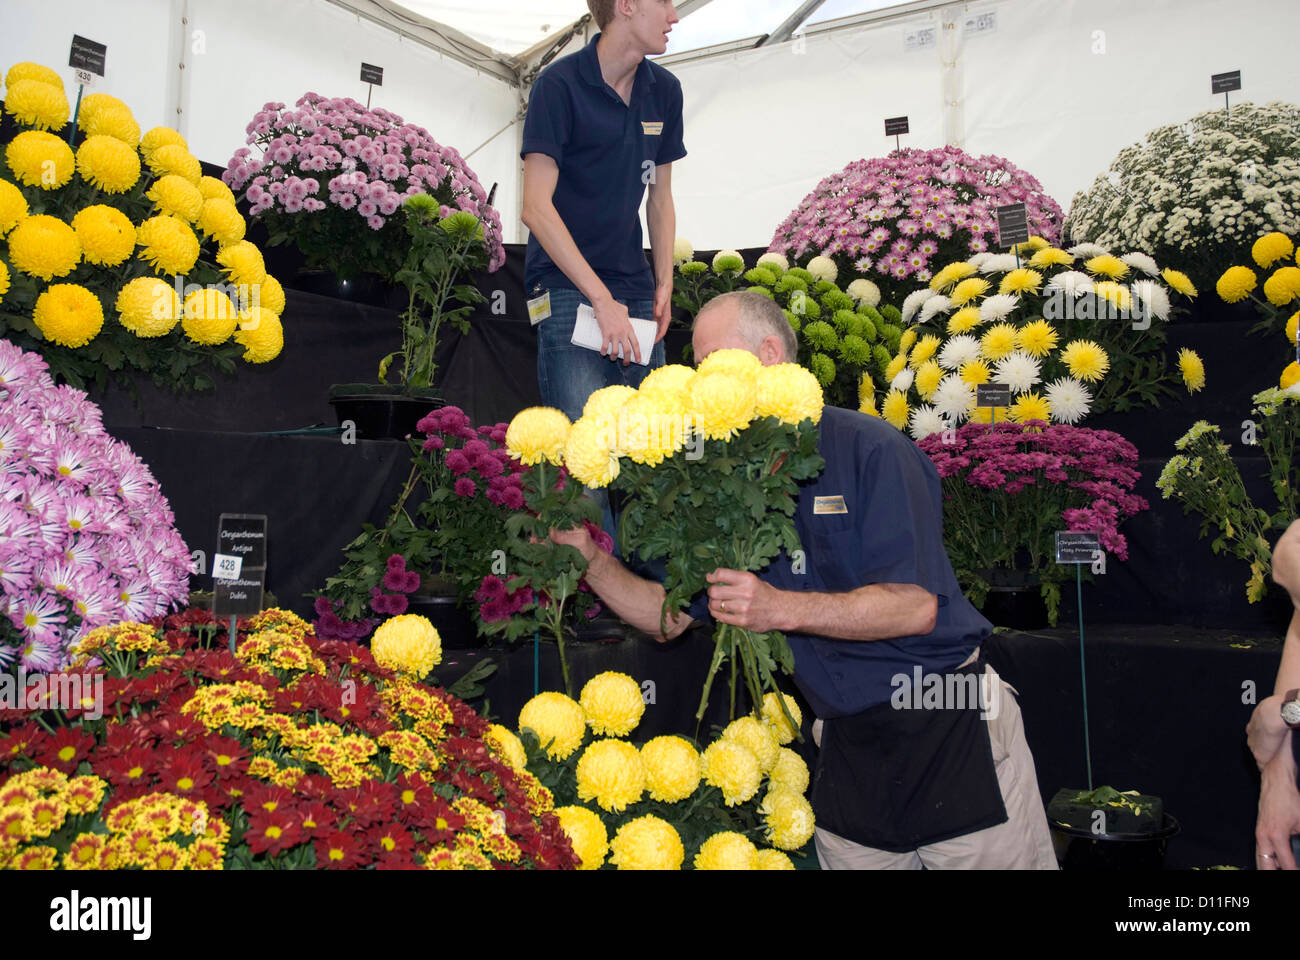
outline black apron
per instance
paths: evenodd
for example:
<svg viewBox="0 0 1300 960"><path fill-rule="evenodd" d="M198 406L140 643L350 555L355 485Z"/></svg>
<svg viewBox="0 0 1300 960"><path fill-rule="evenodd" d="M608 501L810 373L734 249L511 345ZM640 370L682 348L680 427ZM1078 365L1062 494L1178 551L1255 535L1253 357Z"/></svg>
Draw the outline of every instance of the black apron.
<svg viewBox="0 0 1300 960"><path fill-rule="evenodd" d="M1008 819L997 779L988 729L978 698L963 709L897 709L889 701L849 717L825 720L811 800L818 826L859 845L900 853L1004 823ZM982 677L986 664L978 660L949 673Z"/></svg>

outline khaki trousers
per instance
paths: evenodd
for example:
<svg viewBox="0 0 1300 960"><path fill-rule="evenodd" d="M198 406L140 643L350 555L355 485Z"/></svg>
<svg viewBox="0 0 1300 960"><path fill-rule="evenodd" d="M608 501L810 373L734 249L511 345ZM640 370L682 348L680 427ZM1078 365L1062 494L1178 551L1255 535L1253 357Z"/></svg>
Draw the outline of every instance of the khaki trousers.
<svg viewBox="0 0 1300 960"><path fill-rule="evenodd" d="M985 682L998 692L997 710L986 711L995 770L1009 819L1001 824L901 854L862 846L817 826L815 833L816 848L821 869L1016 869L1059 870L1037 781L1033 758L1025 737L1021 713L1012 687L986 666ZM814 724L814 740L820 742L820 720Z"/></svg>

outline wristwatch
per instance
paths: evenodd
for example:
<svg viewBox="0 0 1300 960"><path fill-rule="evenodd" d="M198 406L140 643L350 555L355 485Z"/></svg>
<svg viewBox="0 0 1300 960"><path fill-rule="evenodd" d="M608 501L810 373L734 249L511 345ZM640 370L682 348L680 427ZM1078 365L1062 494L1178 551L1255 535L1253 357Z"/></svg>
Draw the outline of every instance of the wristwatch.
<svg viewBox="0 0 1300 960"><path fill-rule="evenodd" d="M1300 688L1288 691L1281 706L1281 716L1284 723L1290 728L1300 727Z"/></svg>

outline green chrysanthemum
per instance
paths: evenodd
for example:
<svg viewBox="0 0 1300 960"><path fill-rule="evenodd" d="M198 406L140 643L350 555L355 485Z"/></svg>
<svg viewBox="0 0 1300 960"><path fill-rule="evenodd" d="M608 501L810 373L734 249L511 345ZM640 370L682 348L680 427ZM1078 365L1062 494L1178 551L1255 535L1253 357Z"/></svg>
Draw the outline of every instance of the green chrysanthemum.
<svg viewBox="0 0 1300 960"><path fill-rule="evenodd" d="M827 351L836 349L839 341L839 336L831 325L823 321L815 321L806 324L803 330L803 336L814 350Z"/></svg>
<svg viewBox="0 0 1300 960"><path fill-rule="evenodd" d="M824 388L834 381L836 374L836 367L834 361L828 356L822 353L814 353L810 359L810 369L820 385Z"/></svg>

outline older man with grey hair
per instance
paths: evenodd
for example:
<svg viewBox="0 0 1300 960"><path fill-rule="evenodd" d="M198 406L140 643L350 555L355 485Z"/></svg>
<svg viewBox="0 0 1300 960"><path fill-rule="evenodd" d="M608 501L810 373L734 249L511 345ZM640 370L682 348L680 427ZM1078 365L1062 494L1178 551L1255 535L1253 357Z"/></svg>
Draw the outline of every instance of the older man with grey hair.
<svg viewBox="0 0 1300 960"><path fill-rule="evenodd" d="M624 620L666 641L698 622L717 621L757 631L784 631L795 656L795 681L818 717L813 732L820 748L812 791L818 858L825 868L1057 868L1048 827L1014 693L978 655L991 626L962 595L942 543L942 490L934 465L909 439L879 418L826 406L819 427L819 451L827 463L821 475L800 485L795 520L804 553L799 563L783 553L760 573L719 568L707 577L711 586L659 633L664 587L636 575L593 545L584 531L552 532L552 538L579 548L591 563L586 577L593 590ZM759 293L736 292L711 300L697 316L692 339L697 362L720 348L746 349L767 365L796 360L794 334L780 307ZM982 694L951 703L951 692L978 687Z"/></svg>

